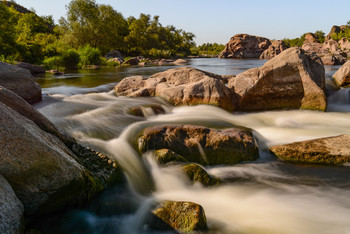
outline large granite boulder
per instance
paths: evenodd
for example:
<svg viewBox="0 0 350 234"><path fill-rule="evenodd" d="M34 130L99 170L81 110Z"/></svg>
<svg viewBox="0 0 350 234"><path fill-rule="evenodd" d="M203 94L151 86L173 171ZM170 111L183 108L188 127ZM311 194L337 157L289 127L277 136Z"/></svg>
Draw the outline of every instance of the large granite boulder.
<svg viewBox="0 0 350 234"><path fill-rule="evenodd" d="M226 45L225 49L220 53L219 58L259 58L263 52L267 49L268 49L271 44L271 42L269 39L262 37L255 36L246 34L235 34Z"/></svg>
<svg viewBox="0 0 350 234"><path fill-rule="evenodd" d="M170 149L183 157L190 162L196 162L202 165L235 164L244 161L249 161L257 159L259 155L257 144L250 131L236 128L220 129L215 129L198 126L188 125L170 125L166 126L158 126L147 128L142 134L139 139L139 149L141 152L145 152L149 150Z"/></svg>
<svg viewBox="0 0 350 234"><path fill-rule="evenodd" d="M29 71L23 68L13 65L2 62L0 62L0 85L12 91L21 97L28 102L33 103L41 100L42 98L41 88L38 83L37 84Z"/></svg>
<svg viewBox="0 0 350 234"><path fill-rule="evenodd" d="M0 102L1 102L16 111L21 115L27 118L32 121L40 128L44 131L50 133L61 139L62 141L67 142L67 137L63 136L52 123L35 108L29 104L23 99L19 96L13 92L1 86L0 87Z"/></svg>
<svg viewBox="0 0 350 234"><path fill-rule="evenodd" d="M262 59L270 59L276 56L282 52L283 51L287 49L287 47L283 41L281 40L276 40L272 41L270 46L261 54L259 58Z"/></svg>
<svg viewBox="0 0 350 234"><path fill-rule="evenodd" d="M326 41L331 39L331 38L334 33L338 33L337 34L341 32L344 32L344 30L346 26L346 25L339 26L336 25L332 26L332 27L330 31L325 38Z"/></svg>
<svg viewBox="0 0 350 234"><path fill-rule="evenodd" d="M7 233L12 234L19 233L23 233L24 229L24 223L23 216L24 210L21 201L17 198L15 193L10 185L0 173L0 233L7 234Z"/></svg>
<svg viewBox="0 0 350 234"><path fill-rule="evenodd" d="M338 42L332 39L331 39L329 40L328 40L323 43L323 47L329 51L331 53L335 53L339 51L339 46Z"/></svg>
<svg viewBox="0 0 350 234"><path fill-rule="evenodd" d="M278 109L286 108L291 109L305 109L325 111L327 106L326 97L324 90L325 86L325 72L323 64L320 58L314 54L295 47L286 50L277 56L267 62L261 67L251 69L239 74L235 77L230 79L228 85L237 96L238 104L238 108L243 111L256 111Z"/></svg>
<svg viewBox="0 0 350 234"><path fill-rule="evenodd" d="M342 164L350 162L350 135L341 135L339 136L322 138L318 139L310 140L288 144L275 146L270 149L278 158L288 161L298 163L325 164Z"/></svg>
<svg viewBox="0 0 350 234"><path fill-rule="evenodd" d="M332 77L335 81L336 81L337 85L342 87L350 85L350 60L345 63L345 64L340 67Z"/></svg>
<svg viewBox="0 0 350 234"><path fill-rule="evenodd" d="M21 62L16 65L22 68L26 69L34 76L41 75L45 74L45 69L37 65L35 65L23 62Z"/></svg>
<svg viewBox="0 0 350 234"><path fill-rule="evenodd" d="M234 110L234 105L233 96L224 83L225 78L222 76L203 71L189 67L180 67L178 68L170 69L164 72L157 73L148 78L137 76L124 78L120 83L115 86L115 91L117 95L124 96L133 96L137 97L144 96L156 96L164 98L173 105L193 105L206 104L218 106L230 111Z"/></svg>
<svg viewBox="0 0 350 234"><path fill-rule="evenodd" d="M89 171L78 163L76 157L59 139L52 135L41 130L36 124L0 102L0 172L7 180L24 206L26 215L42 215L62 210L72 205L82 204L88 200L104 187L98 182L97 182Z"/></svg>
<svg viewBox="0 0 350 234"><path fill-rule="evenodd" d="M163 201L153 208L150 216L146 222L148 223L150 228L154 230L159 230L163 231L168 230L175 230L182 233L191 233L197 231L202 231L207 229L207 225L205 213L203 207L198 204L192 202L176 201Z"/></svg>

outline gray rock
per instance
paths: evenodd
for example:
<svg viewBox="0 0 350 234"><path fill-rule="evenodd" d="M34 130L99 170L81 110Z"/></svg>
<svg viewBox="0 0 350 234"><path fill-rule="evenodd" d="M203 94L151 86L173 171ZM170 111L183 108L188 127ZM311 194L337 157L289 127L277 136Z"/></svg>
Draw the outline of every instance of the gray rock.
<svg viewBox="0 0 350 234"><path fill-rule="evenodd" d="M16 196L11 186L1 174L0 177L0 233L5 234L13 234L22 233L24 230L23 214L24 210L23 206L20 200Z"/></svg>
<svg viewBox="0 0 350 234"><path fill-rule="evenodd" d="M25 207L25 212L29 215L41 215L57 211L73 204L77 205L85 202L103 188L101 184L95 180L91 173L76 161L76 157L59 139L52 135L43 131L32 122L0 102L0 173L6 178Z"/></svg>
<svg viewBox="0 0 350 234"><path fill-rule="evenodd" d="M22 68L27 69L33 76L45 74L45 69L37 65L35 65L23 62L21 62L16 65Z"/></svg>
<svg viewBox="0 0 350 234"><path fill-rule="evenodd" d="M39 84L35 82L35 81L30 72L23 68L13 65L2 62L0 62L0 85L10 90L20 96L28 102L32 103L40 101L42 98L41 88Z"/></svg>

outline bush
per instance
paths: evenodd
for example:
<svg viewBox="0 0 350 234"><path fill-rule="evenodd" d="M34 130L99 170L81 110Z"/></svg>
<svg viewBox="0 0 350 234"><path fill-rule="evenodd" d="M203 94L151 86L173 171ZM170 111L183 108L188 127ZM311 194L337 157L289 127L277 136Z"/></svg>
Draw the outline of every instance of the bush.
<svg viewBox="0 0 350 234"><path fill-rule="evenodd" d="M80 61L80 56L78 52L74 49L69 49L71 50L65 51L62 55L62 66L63 66L67 69L72 70L76 70Z"/></svg>
<svg viewBox="0 0 350 234"><path fill-rule="evenodd" d="M55 69L59 70L59 68L63 62L62 56L53 56L55 57L51 57L44 60L43 62L46 69Z"/></svg>
<svg viewBox="0 0 350 234"><path fill-rule="evenodd" d="M98 48L94 48L89 45L85 45L87 46L82 47L79 49L80 59L80 63L82 67L89 65L100 65L102 61L101 56L101 54Z"/></svg>

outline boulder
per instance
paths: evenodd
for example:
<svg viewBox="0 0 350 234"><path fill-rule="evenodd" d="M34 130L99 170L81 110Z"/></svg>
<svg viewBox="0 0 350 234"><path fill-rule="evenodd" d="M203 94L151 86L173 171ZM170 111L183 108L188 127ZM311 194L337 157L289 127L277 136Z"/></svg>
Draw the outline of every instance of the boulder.
<svg viewBox="0 0 350 234"><path fill-rule="evenodd" d="M168 149L158 149L160 150L156 150L154 154L154 159L162 166L166 165L170 163L184 163L189 161L184 158L173 151Z"/></svg>
<svg viewBox="0 0 350 234"><path fill-rule="evenodd" d="M182 166L182 168L186 176L194 183L199 183L205 186L211 186L220 184L220 180L208 174L206 170L199 165L194 163L193 163L191 164L190 164Z"/></svg>
<svg viewBox="0 0 350 234"><path fill-rule="evenodd" d="M42 75L45 74L45 69L37 65L35 65L23 62L21 62L16 65L27 70L31 72L30 73L34 76L38 75Z"/></svg>
<svg viewBox="0 0 350 234"><path fill-rule="evenodd" d="M270 46L261 54L259 58L262 59L270 59L276 56L282 52L283 51L287 49L287 47L283 41L281 40L276 40L272 41Z"/></svg>
<svg viewBox="0 0 350 234"><path fill-rule="evenodd" d="M179 68L170 69L164 72L157 73L148 78L140 76L129 77L125 78L115 86L115 91L118 96L133 96L137 97L144 96L157 96L163 98L174 105L193 105L206 104L218 106L229 111L234 110L234 105L233 96L222 80L227 80L221 76L189 67L177 67Z"/></svg>
<svg viewBox="0 0 350 234"><path fill-rule="evenodd" d="M263 52L267 49L268 49L271 44L271 42L269 39L262 37L255 36L246 34L235 34L226 45L225 49L220 53L219 58L259 58Z"/></svg>
<svg viewBox="0 0 350 234"><path fill-rule="evenodd" d="M342 50L345 52L350 52L350 42L347 38L343 37L345 38L340 39L338 42L341 49Z"/></svg>
<svg viewBox="0 0 350 234"><path fill-rule="evenodd" d="M298 163L325 164L342 164L350 162L350 135L341 135L339 136L329 137L310 140L288 144L275 146L270 149L278 158L288 161Z"/></svg>
<svg viewBox="0 0 350 234"><path fill-rule="evenodd" d="M65 142L68 140L65 136L63 136L51 122L35 108L29 104L23 99L19 96L11 91L1 86L0 87L0 102L11 108L16 111L21 115L27 118L35 123L38 127L44 131L52 134L59 138L61 140Z"/></svg>
<svg viewBox="0 0 350 234"><path fill-rule="evenodd" d="M305 36L304 44L307 43L315 43L319 42L318 37L316 34L312 33L306 33Z"/></svg>
<svg viewBox="0 0 350 234"><path fill-rule="evenodd" d="M289 109L308 109L325 111L327 106L326 97L324 92L325 86L325 71L321 59L313 53L306 52L300 48L294 47L286 50L272 59L268 61L261 67L250 69L229 80L228 86L237 96L237 105L240 111L257 111L288 108Z"/></svg>
<svg viewBox="0 0 350 234"><path fill-rule="evenodd" d="M342 87L350 85L350 60L349 60L336 71L332 77L335 81L336 81L337 85Z"/></svg>
<svg viewBox="0 0 350 234"><path fill-rule="evenodd" d="M133 65L138 65L140 61L138 58L134 57L135 58L131 58L125 61L124 64Z"/></svg>
<svg viewBox="0 0 350 234"><path fill-rule="evenodd" d="M65 74L62 72L57 71L59 70L49 70L48 73L50 73L54 75L55 76L60 76Z"/></svg>
<svg viewBox="0 0 350 234"><path fill-rule="evenodd" d="M238 163L242 161L249 161L257 159L259 155L258 148L255 140L252 135L251 131L237 128L219 129L215 129L198 126L188 125L169 125L165 126L157 126L148 128L144 130L139 139L139 149L141 152L145 152L149 150L169 149L175 152L191 162L195 162L204 165L228 164L229 165Z"/></svg>
<svg viewBox="0 0 350 234"><path fill-rule="evenodd" d="M329 53L328 49L325 48L323 44L316 42L312 43L304 43L301 48L306 51L308 52L312 52L316 53L319 57L321 57Z"/></svg>
<svg viewBox="0 0 350 234"><path fill-rule="evenodd" d="M324 65L341 65L345 63L347 59L343 56L340 54L327 54L321 58Z"/></svg>
<svg viewBox="0 0 350 234"><path fill-rule="evenodd" d="M187 60L183 59L178 59L174 61L173 64L178 65L186 64L189 62Z"/></svg>
<svg viewBox="0 0 350 234"><path fill-rule="evenodd" d="M329 40L328 40L323 43L323 47L329 51L331 53L337 53L339 50L339 46L338 42L332 39L331 39Z"/></svg>
<svg viewBox="0 0 350 234"><path fill-rule="evenodd" d="M130 108L128 112L129 114L141 117L143 117L151 115L157 115L164 114L166 113L164 109L161 105L143 105L141 106L135 106Z"/></svg>
<svg viewBox="0 0 350 234"><path fill-rule="evenodd" d="M42 98L41 88L39 84L35 82L35 81L30 72L23 68L13 65L2 62L0 62L0 85L10 90L20 96L28 102L32 103L40 101Z"/></svg>
<svg viewBox="0 0 350 234"><path fill-rule="evenodd" d="M96 181L90 172L76 161L76 157L59 139L52 135L43 131L32 122L0 102L0 172L7 180L24 206L26 215L42 215L60 211L72 205L82 204L88 200L104 187Z"/></svg>
<svg viewBox="0 0 350 234"><path fill-rule="evenodd" d="M202 231L207 229L207 225L205 213L203 207L198 204L192 202L176 201L163 201L154 208L151 212L152 213L147 222L150 228L154 230L159 230L163 231L168 230L175 230L184 233L192 232L197 231Z"/></svg>
<svg viewBox="0 0 350 234"><path fill-rule="evenodd" d="M24 222L23 217L24 209L21 201L17 198L15 193L10 185L2 175L0 175L0 233L14 233L12 234L19 233L24 233Z"/></svg>

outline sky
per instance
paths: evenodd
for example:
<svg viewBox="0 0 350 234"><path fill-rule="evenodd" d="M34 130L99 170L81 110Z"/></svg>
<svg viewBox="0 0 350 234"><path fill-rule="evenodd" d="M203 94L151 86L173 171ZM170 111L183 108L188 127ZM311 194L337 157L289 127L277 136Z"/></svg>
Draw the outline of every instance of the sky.
<svg viewBox="0 0 350 234"><path fill-rule="evenodd" d="M195 40L198 45L208 42L226 44L233 35L240 33L245 33L253 35L266 37L270 39L296 38L307 32L314 32L317 30L321 30L327 34L333 25L342 25L347 23L350 19L350 0L338 0L334 2L327 0L252 0L151 0L95 0L99 4L107 4L111 6L125 17L133 16L137 17L142 13L160 16L160 21L163 26L172 25L178 28L196 34ZM66 15L66 6L71 0L14 0L19 4L29 9L33 8L39 16L52 15L57 23L59 18Z"/></svg>

